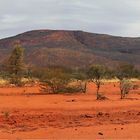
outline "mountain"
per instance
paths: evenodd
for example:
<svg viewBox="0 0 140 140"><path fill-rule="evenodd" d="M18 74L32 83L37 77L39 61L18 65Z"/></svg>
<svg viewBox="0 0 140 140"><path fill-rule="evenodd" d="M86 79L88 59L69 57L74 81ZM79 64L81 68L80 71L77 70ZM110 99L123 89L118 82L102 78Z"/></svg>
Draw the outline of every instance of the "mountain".
<svg viewBox="0 0 140 140"><path fill-rule="evenodd" d="M26 32L13 37L2 39L0 41L0 63L2 63L5 58L9 56L10 53L13 48L13 43L18 40L20 40L25 52L24 58L27 64L33 66L41 67L54 66L61 66L75 68L79 67L84 68L92 64L105 64L112 67L116 65L121 62L133 64L140 68L140 38L117 37L109 35L101 34L90 33L81 31L77 31L55 30L35 30L33 31Z"/></svg>

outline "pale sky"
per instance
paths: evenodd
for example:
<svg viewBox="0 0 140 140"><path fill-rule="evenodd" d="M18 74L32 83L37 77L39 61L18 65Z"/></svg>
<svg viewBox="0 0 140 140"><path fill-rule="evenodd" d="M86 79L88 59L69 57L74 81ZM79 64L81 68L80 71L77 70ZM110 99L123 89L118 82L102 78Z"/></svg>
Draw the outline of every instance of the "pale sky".
<svg viewBox="0 0 140 140"><path fill-rule="evenodd" d="M3 38L15 35L26 31L42 29L53 29L74 30L81 30L96 33L110 34L112 35L121 36L140 37L140 0L0 0L0 38Z"/></svg>

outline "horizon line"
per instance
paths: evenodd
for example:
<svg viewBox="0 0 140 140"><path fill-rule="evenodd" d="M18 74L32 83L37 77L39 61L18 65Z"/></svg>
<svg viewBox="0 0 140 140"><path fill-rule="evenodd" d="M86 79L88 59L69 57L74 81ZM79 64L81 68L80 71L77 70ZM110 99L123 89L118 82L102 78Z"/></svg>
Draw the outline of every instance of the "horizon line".
<svg viewBox="0 0 140 140"><path fill-rule="evenodd" d="M26 33L36 31L48 31L46 30L51 31L62 31L73 32L71 31L75 32L79 32L77 31L82 32L94 34L102 35L106 35L114 37L127 38L140 38L140 36L129 36L117 35L106 33L96 32L92 32L84 30L80 29L82 30L76 29L46 29L48 28L44 29L46 28L43 29L39 28L41 29L36 29L26 30L22 32L16 33L18 34L8 35L10 36L0 38L0 40L6 39L20 35Z"/></svg>

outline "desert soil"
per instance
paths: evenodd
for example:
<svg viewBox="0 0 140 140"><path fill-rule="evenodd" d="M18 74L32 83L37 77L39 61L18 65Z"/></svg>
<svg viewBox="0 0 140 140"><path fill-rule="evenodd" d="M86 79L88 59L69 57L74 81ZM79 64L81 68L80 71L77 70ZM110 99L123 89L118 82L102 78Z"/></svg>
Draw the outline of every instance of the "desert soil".
<svg viewBox="0 0 140 140"><path fill-rule="evenodd" d="M101 87L101 92L109 99L104 101L96 101L95 90L95 86L91 84L88 85L87 94L63 95L41 95L39 87L9 88L0 88L0 139L7 139L11 138L16 139L20 138L25 139L25 138L40 139L140 139L140 89L134 90L123 100L120 100L120 96L119 92L118 83L107 83ZM140 81L136 83L140 85Z"/></svg>

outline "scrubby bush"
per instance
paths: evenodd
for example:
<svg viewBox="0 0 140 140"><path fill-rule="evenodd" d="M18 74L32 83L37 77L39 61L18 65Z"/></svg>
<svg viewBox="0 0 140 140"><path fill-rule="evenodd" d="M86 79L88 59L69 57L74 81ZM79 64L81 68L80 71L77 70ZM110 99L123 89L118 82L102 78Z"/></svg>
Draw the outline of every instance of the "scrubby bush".
<svg viewBox="0 0 140 140"><path fill-rule="evenodd" d="M129 81L130 78L134 78L135 77L135 73L136 71L134 66L129 64L122 64L121 66L120 64L116 70L116 76L119 80L120 86L120 91L121 99L124 99L126 94L128 94L131 89L133 88L132 86L132 82Z"/></svg>
<svg viewBox="0 0 140 140"><path fill-rule="evenodd" d="M75 85L77 85L77 89L81 90L81 92L86 93L87 87L87 83L88 83L87 79L87 75L85 71L79 70L81 71L77 71L73 73L72 72L72 77L75 81L76 79L77 84Z"/></svg>
<svg viewBox="0 0 140 140"><path fill-rule="evenodd" d="M51 92L54 93L59 93L60 90L64 88L65 88L65 87L68 83L70 79L68 74L63 72L63 71L59 69L55 69L51 70L53 69L49 70L51 69L47 70L46 75L45 73L45 77L42 77L41 81L43 82L43 86L45 82L49 88L50 87L51 88Z"/></svg>
<svg viewBox="0 0 140 140"><path fill-rule="evenodd" d="M86 78L82 75L84 74L78 73L78 71L70 71L60 68L56 68L54 69L50 68L47 69L41 74L39 74L40 79L41 83L41 91L47 92L50 93L69 93L80 92L84 92L85 94L86 90L86 86L87 82L82 80Z"/></svg>
<svg viewBox="0 0 140 140"><path fill-rule="evenodd" d="M89 70L87 73L90 80L92 82L96 84L96 94L97 100L100 100L101 94L100 96L99 92L102 82L101 80L105 77L106 73L106 67L102 65L93 65Z"/></svg>
<svg viewBox="0 0 140 140"><path fill-rule="evenodd" d="M120 81L120 87L121 95L121 99L124 99L126 95L130 92L131 89L132 91L133 86L131 81L126 79L124 79Z"/></svg>

